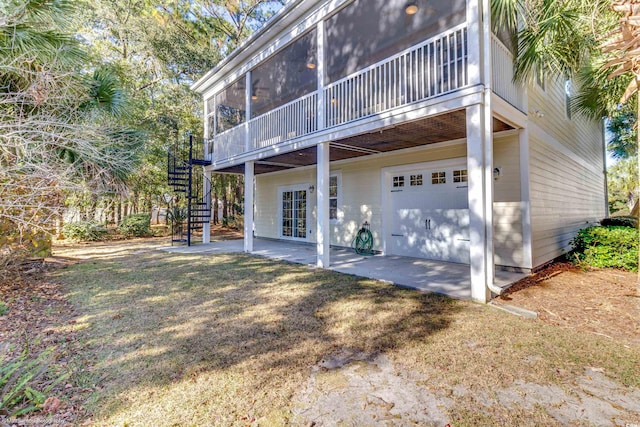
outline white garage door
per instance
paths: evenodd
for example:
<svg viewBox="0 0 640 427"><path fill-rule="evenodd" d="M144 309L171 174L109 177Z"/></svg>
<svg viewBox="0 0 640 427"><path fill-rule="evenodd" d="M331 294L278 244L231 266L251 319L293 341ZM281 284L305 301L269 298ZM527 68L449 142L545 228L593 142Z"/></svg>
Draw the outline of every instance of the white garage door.
<svg viewBox="0 0 640 427"><path fill-rule="evenodd" d="M389 192L390 226L386 228L390 233L387 240L391 254L462 263L469 263L469 216L467 190L467 174L465 158L458 161L448 162L446 167L438 167L436 163L423 165L413 170L392 171L387 174L387 191Z"/></svg>

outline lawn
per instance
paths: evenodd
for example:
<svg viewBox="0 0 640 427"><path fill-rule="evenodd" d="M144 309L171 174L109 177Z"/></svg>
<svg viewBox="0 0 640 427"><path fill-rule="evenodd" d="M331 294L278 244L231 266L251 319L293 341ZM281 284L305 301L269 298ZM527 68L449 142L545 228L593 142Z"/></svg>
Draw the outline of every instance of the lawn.
<svg viewBox="0 0 640 427"><path fill-rule="evenodd" d="M82 261L51 273L50 279L61 284L75 311L75 319L55 333L73 333L78 344L67 362L72 375L69 381L73 389L82 390L88 424L110 426L267 425L519 425L610 425L640 422L640 347L623 344L604 336L520 318L488 306L400 289L381 282L239 254L206 255L171 254L156 249L163 241L140 241L59 248L56 254Z"/></svg>

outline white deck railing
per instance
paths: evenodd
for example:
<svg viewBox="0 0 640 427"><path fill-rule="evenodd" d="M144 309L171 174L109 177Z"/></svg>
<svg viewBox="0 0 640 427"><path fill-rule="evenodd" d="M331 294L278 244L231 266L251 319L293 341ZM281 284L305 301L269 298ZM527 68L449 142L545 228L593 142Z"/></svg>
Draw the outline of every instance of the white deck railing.
<svg viewBox="0 0 640 427"><path fill-rule="evenodd" d="M467 27L460 26L433 38L333 83L324 89L326 118L325 122L327 127L335 126L439 95L455 90L467 85Z"/></svg>
<svg viewBox="0 0 640 427"><path fill-rule="evenodd" d="M246 124L242 124L227 130L222 133L215 135L212 146L213 148L213 155L216 161L226 159L241 154L245 152Z"/></svg>
<svg viewBox="0 0 640 427"><path fill-rule="evenodd" d="M493 91L502 98L520 111L525 112L524 93L524 89L522 85L513 82L514 73L513 66L513 55L505 45L492 33L492 51L491 51L493 67L492 83Z"/></svg>
<svg viewBox="0 0 640 427"><path fill-rule="evenodd" d="M288 103L253 119L249 123L250 145L250 150L253 150L270 146L280 142L309 134L318 130L317 125L317 91L303 97Z"/></svg>

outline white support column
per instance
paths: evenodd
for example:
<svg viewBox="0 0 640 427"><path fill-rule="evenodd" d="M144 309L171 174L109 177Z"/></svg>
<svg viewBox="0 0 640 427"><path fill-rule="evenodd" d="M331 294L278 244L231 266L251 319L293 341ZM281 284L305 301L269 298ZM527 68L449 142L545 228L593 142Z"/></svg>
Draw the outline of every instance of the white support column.
<svg viewBox="0 0 640 427"><path fill-rule="evenodd" d="M330 264L330 229L329 206L330 155L330 141L317 144L317 181L316 185L317 203L317 223L316 227L317 237L317 266L323 268L328 268Z"/></svg>
<svg viewBox="0 0 640 427"><path fill-rule="evenodd" d="M252 93L251 76L251 72L247 71L245 78L245 83L246 87L245 92L245 121L244 125L245 129L245 152L251 151L251 137L250 133L249 122L251 118L251 99Z"/></svg>
<svg viewBox="0 0 640 427"><path fill-rule="evenodd" d="M324 20L321 20L317 25L317 126L318 130L323 130L325 127L325 111L324 88L325 49Z"/></svg>
<svg viewBox="0 0 640 427"><path fill-rule="evenodd" d="M493 129L492 86L491 17L490 0L481 0L481 12L480 29L482 37L481 46L482 82L484 86L483 108L481 110L483 125L483 145L484 159L483 170L484 176L483 183L484 207L485 213L484 218L486 239L484 256L486 266L485 279L488 290L494 289L495 267L493 216L494 192L493 163ZM491 293L485 292L488 297L485 302L490 299Z"/></svg>
<svg viewBox="0 0 640 427"><path fill-rule="evenodd" d="M492 160L486 158L486 147L487 143L484 130L485 124L484 117L486 113L484 105L477 104L466 108L467 146L468 192L469 216L470 258L470 268L471 290L472 299L483 303L489 301L488 277L493 277L493 257L491 234L486 233L492 229L492 203L487 207L487 199L492 196ZM491 248L491 253L486 252Z"/></svg>
<svg viewBox="0 0 640 427"><path fill-rule="evenodd" d="M203 202L207 204L209 214L211 214L211 171L204 171L204 180L203 184L204 188L204 198ZM203 224L203 228L202 235L203 243L210 243L210 236L211 228L210 230L211 219Z"/></svg>
<svg viewBox="0 0 640 427"><path fill-rule="evenodd" d="M254 215L254 161L245 161L244 186L244 251L250 254L253 250L253 245L254 241L253 237Z"/></svg>
<svg viewBox="0 0 640 427"><path fill-rule="evenodd" d="M467 8L466 12L467 18L467 41L468 81L468 85L474 85L481 84L482 82L481 44L482 40L482 18L480 6L483 0L467 0Z"/></svg>
<svg viewBox="0 0 640 427"><path fill-rule="evenodd" d="M520 180L522 207L522 229L523 251L523 267L533 269L532 246L531 208L530 199L530 167L529 160L530 156L529 149L529 133L528 126L520 130L519 135L520 172L521 179Z"/></svg>

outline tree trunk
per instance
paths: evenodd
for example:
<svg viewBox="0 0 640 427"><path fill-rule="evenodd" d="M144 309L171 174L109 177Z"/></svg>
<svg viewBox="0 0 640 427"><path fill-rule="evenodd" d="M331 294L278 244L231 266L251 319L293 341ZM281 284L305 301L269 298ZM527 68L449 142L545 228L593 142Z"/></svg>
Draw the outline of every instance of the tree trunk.
<svg viewBox="0 0 640 427"><path fill-rule="evenodd" d="M228 218L228 204L227 193L227 189L225 186L225 191L223 191L222 196L222 211L223 221Z"/></svg>
<svg viewBox="0 0 640 427"><path fill-rule="evenodd" d="M213 224L215 225L219 224L219 218L218 214L219 208L219 204L217 191L216 190L213 194Z"/></svg>
<svg viewBox="0 0 640 427"><path fill-rule="evenodd" d="M236 203L238 206L238 212L236 213L240 213L244 212L243 208L239 205L242 203L243 197L244 180L240 177L239 176L236 180L235 193L235 199Z"/></svg>

